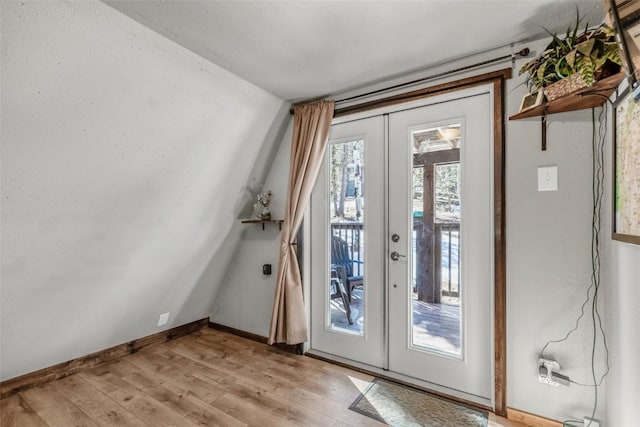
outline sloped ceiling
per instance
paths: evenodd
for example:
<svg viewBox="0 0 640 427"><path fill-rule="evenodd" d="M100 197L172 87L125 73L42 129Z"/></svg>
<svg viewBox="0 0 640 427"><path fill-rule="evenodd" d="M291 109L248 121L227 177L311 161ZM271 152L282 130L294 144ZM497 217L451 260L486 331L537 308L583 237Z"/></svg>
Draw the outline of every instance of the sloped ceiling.
<svg viewBox="0 0 640 427"><path fill-rule="evenodd" d="M424 68L521 41L536 39L545 36L543 27L562 33L575 18L577 8L588 23L601 23L604 15L603 0L436 0L414 1L154 1L106 0L109 5L207 59L285 100L293 101L338 93L371 82Z"/></svg>

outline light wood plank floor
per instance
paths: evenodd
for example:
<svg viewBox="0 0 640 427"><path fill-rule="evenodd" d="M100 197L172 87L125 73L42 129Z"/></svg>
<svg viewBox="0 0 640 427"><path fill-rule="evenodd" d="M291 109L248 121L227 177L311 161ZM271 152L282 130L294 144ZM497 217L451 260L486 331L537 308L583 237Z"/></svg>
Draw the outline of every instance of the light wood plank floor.
<svg viewBox="0 0 640 427"><path fill-rule="evenodd" d="M211 329L203 330L167 343L147 348L113 363L105 365L10 396L0 401L0 423L1 427L62 426L331 426L379 426L383 424L348 409L353 400L374 380L371 376L308 357L294 355L269 346ZM516 427L523 425L490 415L490 426Z"/></svg>

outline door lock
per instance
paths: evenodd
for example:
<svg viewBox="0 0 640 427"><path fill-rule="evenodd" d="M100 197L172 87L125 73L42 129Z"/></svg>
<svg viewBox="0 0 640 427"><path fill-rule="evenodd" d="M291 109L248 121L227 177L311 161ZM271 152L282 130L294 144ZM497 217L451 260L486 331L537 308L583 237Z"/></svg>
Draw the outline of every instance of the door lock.
<svg viewBox="0 0 640 427"><path fill-rule="evenodd" d="M393 251L392 253L391 251L390 258L394 261L398 261L401 257L405 257L405 255L402 255L395 251Z"/></svg>
<svg viewBox="0 0 640 427"><path fill-rule="evenodd" d="M391 237L391 240L394 242L398 242L400 240L400 236L399 235L394 233Z"/></svg>

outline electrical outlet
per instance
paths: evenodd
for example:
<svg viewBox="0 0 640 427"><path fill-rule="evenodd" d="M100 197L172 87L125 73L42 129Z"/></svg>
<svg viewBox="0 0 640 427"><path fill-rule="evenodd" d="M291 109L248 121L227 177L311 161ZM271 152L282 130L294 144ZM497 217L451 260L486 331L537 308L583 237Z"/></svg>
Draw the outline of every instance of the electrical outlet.
<svg viewBox="0 0 640 427"><path fill-rule="evenodd" d="M567 376L559 373L560 367L559 363L555 360L551 359L540 358L538 362L538 376L541 383L553 386L560 386L558 385L570 386L570 378Z"/></svg>
<svg viewBox="0 0 640 427"><path fill-rule="evenodd" d="M599 421L596 420L585 416L584 419L584 424L583 422L584 427L600 427L600 425Z"/></svg>
<svg viewBox="0 0 640 427"><path fill-rule="evenodd" d="M561 384L558 378L553 374L557 374L560 369L559 363L556 360L540 358L538 364L538 378L541 383L557 387Z"/></svg>
<svg viewBox="0 0 640 427"><path fill-rule="evenodd" d="M168 322L170 314L168 311L167 313L160 314L157 325L159 327L164 325Z"/></svg>

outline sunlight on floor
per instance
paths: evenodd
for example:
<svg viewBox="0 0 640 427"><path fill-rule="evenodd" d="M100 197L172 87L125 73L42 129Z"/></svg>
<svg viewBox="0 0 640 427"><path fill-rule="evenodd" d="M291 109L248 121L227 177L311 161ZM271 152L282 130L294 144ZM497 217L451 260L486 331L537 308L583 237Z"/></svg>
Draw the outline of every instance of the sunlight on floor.
<svg viewBox="0 0 640 427"><path fill-rule="evenodd" d="M361 379L350 376L348 377L351 381L361 393L364 393L369 386L372 385L370 381L361 380Z"/></svg>

